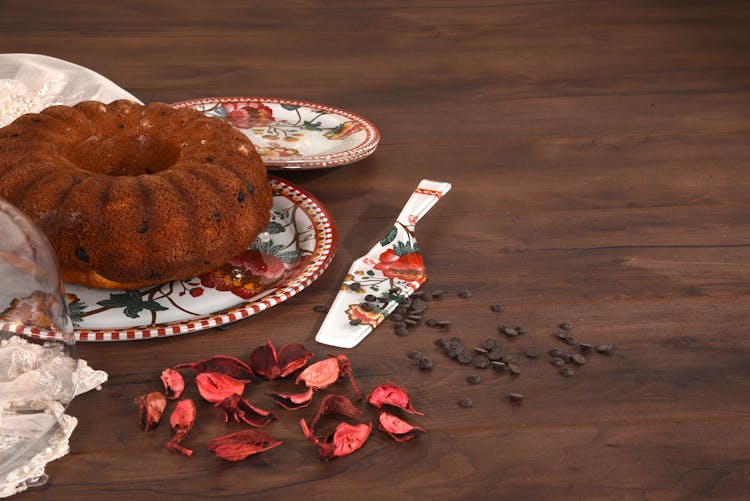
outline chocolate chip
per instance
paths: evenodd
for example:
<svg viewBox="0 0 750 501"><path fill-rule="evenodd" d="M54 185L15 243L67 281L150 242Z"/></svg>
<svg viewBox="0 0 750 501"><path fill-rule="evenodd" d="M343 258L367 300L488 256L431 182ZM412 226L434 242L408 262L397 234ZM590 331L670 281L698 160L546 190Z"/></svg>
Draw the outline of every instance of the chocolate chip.
<svg viewBox="0 0 750 501"><path fill-rule="evenodd" d="M571 367L567 366L561 368L559 372L562 376L569 377L574 376L575 372Z"/></svg>
<svg viewBox="0 0 750 501"><path fill-rule="evenodd" d="M390 315L390 319L395 322L399 322L403 320L403 315L399 313L394 313Z"/></svg>
<svg viewBox="0 0 750 501"><path fill-rule="evenodd" d="M355 291L355 292L361 289L362 287L360 283L358 282L352 282L349 286L350 290Z"/></svg>
<svg viewBox="0 0 750 501"><path fill-rule="evenodd" d="M517 364L513 363L509 363L508 362L507 367L509 371L512 375L519 375L521 371L520 372L520 368Z"/></svg>
<svg viewBox="0 0 750 501"><path fill-rule="evenodd" d="M245 194L243 190L241 188L240 191L238 193L237 198L238 202L243 202L245 199Z"/></svg>
<svg viewBox="0 0 750 501"><path fill-rule="evenodd" d="M208 156L205 158L206 162L211 163L215 162L214 161L214 158L212 156Z"/></svg>
<svg viewBox="0 0 750 501"><path fill-rule="evenodd" d="M213 217L217 222L222 220L221 212L220 211L216 211L213 213Z"/></svg>
<svg viewBox="0 0 750 501"><path fill-rule="evenodd" d="M613 346L609 344L601 344L603 345L598 345L596 348L597 352L604 354L610 354L613 349Z"/></svg>
<svg viewBox="0 0 750 501"><path fill-rule="evenodd" d="M314 311L320 313L325 313L328 311L328 307L324 305L315 305L313 308Z"/></svg>
<svg viewBox="0 0 750 501"><path fill-rule="evenodd" d="M409 332L407 328L396 328L395 331L394 331L397 336L401 337L405 337L409 335Z"/></svg>
<svg viewBox="0 0 750 501"><path fill-rule="evenodd" d="M353 326L359 326L362 322L362 320L358 318L357 318L350 320L349 324Z"/></svg>
<svg viewBox="0 0 750 501"><path fill-rule="evenodd" d="M470 354L463 352L456 357L457 361L462 364L468 364L472 362L473 358Z"/></svg>
<svg viewBox="0 0 750 501"><path fill-rule="evenodd" d="M436 327L437 325L437 321L434 319L429 319L424 323L429 327Z"/></svg>
<svg viewBox="0 0 750 501"><path fill-rule="evenodd" d="M550 356L557 357L561 355L562 353L562 351L558 348L553 348L549 350L548 353Z"/></svg>
<svg viewBox="0 0 750 501"><path fill-rule="evenodd" d="M436 327L441 328L450 326L452 322L450 321L445 320L441 321L437 321L435 325Z"/></svg>
<svg viewBox="0 0 750 501"><path fill-rule="evenodd" d="M509 337L514 337L518 336L518 332L514 329L506 326L500 331L504 334Z"/></svg>
<svg viewBox="0 0 750 501"><path fill-rule="evenodd" d="M149 229L149 226L147 221L143 221L142 223L142 227L138 230L137 229L137 233L142 234L146 233Z"/></svg>
<svg viewBox="0 0 750 501"><path fill-rule="evenodd" d="M420 351L412 350L407 353L407 356L412 359L418 360L422 358L422 354Z"/></svg>
<svg viewBox="0 0 750 501"><path fill-rule="evenodd" d="M481 346L487 350L492 350L496 348L497 346L497 342L494 338L489 338L483 341Z"/></svg>
<svg viewBox="0 0 750 501"><path fill-rule="evenodd" d="M78 260L88 263L90 259L90 258L86 252L82 249L78 247L75 251L75 255Z"/></svg>
<svg viewBox="0 0 750 501"><path fill-rule="evenodd" d="M468 383L473 385L480 384L481 382L481 377L478 375L471 375L467 377L467 381Z"/></svg>
<svg viewBox="0 0 750 501"><path fill-rule="evenodd" d="M527 329L525 327L519 326L518 327L514 327L515 332L516 331L518 335L522 335L527 333Z"/></svg>
<svg viewBox="0 0 750 501"><path fill-rule="evenodd" d="M371 303L365 302L360 304L360 308L364 311L366 311L368 312L373 310L373 306Z"/></svg>
<svg viewBox="0 0 750 501"><path fill-rule="evenodd" d="M569 338L570 338L570 333L566 331L562 330L559 331L555 331L554 336L563 341Z"/></svg>
<svg viewBox="0 0 750 501"><path fill-rule="evenodd" d="M466 299L471 297L472 295L471 291L469 290L462 290L458 292L458 296L461 298Z"/></svg>
<svg viewBox="0 0 750 501"><path fill-rule="evenodd" d="M488 367L490 362L489 358L485 355L481 354L477 354L479 355L474 356L472 360L474 366L478 368L483 369Z"/></svg>
<svg viewBox="0 0 750 501"><path fill-rule="evenodd" d="M494 348L487 353L487 358L492 361L499 361L503 360L504 356L502 349L498 348Z"/></svg>
<svg viewBox="0 0 750 501"><path fill-rule="evenodd" d="M420 321L409 318L406 319L402 322L409 326L415 326L419 324L419 322Z"/></svg>
<svg viewBox="0 0 750 501"><path fill-rule="evenodd" d="M574 354L570 357L574 363L578 365L583 365L585 364L587 360L586 359L583 355L579 354Z"/></svg>
<svg viewBox="0 0 750 501"><path fill-rule="evenodd" d="M424 370L430 370L434 368L434 363L431 358L425 357L424 357L419 359L418 364L419 369Z"/></svg>
<svg viewBox="0 0 750 501"><path fill-rule="evenodd" d="M375 296L371 294L367 294L364 299L368 302L376 302L377 300L376 296Z"/></svg>
<svg viewBox="0 0 750 501"><path fill-rule="evenodd" d="M460 407L467 408L472 407L473 403L474 402L469 397L459 400L458 404Z"/></svg>
<svg viewBox="0 0 750 501"><path fill-rule="evenodd" d="M520 402L526 397L522 394L516 393L510 393L506 395L507 399L512 402Z"/></svg>
<svg viewBox="0 0 750 501"><path fill-rule="evenodd" d="M594 345L581 343L580 345L579 343L579 349L581 353L586 353L590 352L593 348L593 346Z"/></svg>
<svg viewBox="0 0 750 501"><path fill-rule="evenodd" d="M444 290L440 289L436 289L438 290L432 290L430 294L432 298L438 298L444 294Z"/></svg>
<svg viewBox="0 0 750 501"><path fill-rule="evenodd" d="M248 184L247 183L246 188L249 194L254 194L254 187L252 184Z"/></svg>
<svg viewBox="0 0 750 501"><path fill-rule="evenodd" d="M396 322L394 326L397 329L404 329L408 328L408 324L405 321L401 320L403 321Z"/></svg>
<svg viewBox="0 0 750 501"><path fill-rule="evenodd" d="M524 353L527 358L531 358L533 359L537 358L541 355L541 351L538 347L534 346L527 346L524 351Z"/></svg>
<svg viewBox="0 0 750 501"><path fill-rule="evenodd" d="M559 358L555 358L550 361L551 365L552 365L556 367L561 368L565 366L565 362L563 359Z"/></svg>
<svg viewBox="0 0 750 501"><path fill-rule="evenodd" d="M564 322L560 324L559 323L559 328L567 331L572 330L573 326L570 322Z"/></svg>
<svg viewBox="0 0 750 501"><path fill-rule="evenodd" d="M438 338L433 341L433 343L434 345L441 348L446 346L446 343L444 339L442 338Z"/></svg>
<svg viewBox="0 0 750 501"><path fill-rule="evenodd" d="M500 313L501 312L505 309L504 308L501 304L494 304L490 306L490 309L494 312Z"/></svg>

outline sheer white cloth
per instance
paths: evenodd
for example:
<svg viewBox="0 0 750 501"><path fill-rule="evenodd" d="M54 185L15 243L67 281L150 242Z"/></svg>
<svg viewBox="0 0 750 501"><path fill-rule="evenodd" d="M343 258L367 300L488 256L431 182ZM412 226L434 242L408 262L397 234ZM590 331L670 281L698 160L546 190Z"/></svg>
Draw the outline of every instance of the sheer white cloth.
<svg viewBox="0 0 750 501"><path fill-rule="evenodd" d="M77 423L75 418L64 413L66 404L75 396L99 387L108 379L106 372L92 369L83 359L76 360L68 356L58 344L50 343L43 345L33 343L20 336L12 336L0 342L0 497L5 497L46 482L45 467L47 463L68 453L68 441Z"/></svg>
<svg viewBox="0 0 750 501"><path fill-rule="evenodd" d="M129 99L140 102L134 96L104 77L88 69L66 61L38 54L0 54L0 128L6 125L22 114L40 111L49 106L61 104L70 106L85 100L96 100L108 103L118 99Z"/></svg>

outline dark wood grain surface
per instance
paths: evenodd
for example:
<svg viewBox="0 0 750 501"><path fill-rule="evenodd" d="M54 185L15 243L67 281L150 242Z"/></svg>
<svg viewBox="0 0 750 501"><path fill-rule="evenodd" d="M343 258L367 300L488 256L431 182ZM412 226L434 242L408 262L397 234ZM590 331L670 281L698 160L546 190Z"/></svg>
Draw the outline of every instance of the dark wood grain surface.
<svg viewBox="0 0 750 501"><path fill-rule="evenodd" d="M79 355L111 376L104 389L77 398L68 410L79 419L69 455L49 465L50 482L18 499L189 499L193 498L322 499L430 498L437 499L743 499L750 489L750 173L750 9L746 2L700 1L398 2L224 2L135 0L130 2L0 1L0 52L42 53L81 64L107 76L143 100L171 102L198 97L245 95L293 98L343 107L373 120L383 137L376 154L353 165L326 170L280 174L319 197L335 218L340 236L337 255L323 277L291 300L229 328L152 341L79 345ZM386 324L348 354L363 391L388 380L405 386L422 415L409 418L428 434L401 445L376 430L361 451L333 462L321 462L296 422L314 411L276 411L280 419L266 429L284 445L235 465L220 461L204 448L208 439L241 428L224 424L207 404L199 404L199 423L186 443L197 451L189 460L162 448L170 433L165 425L150 434L139 431L134 397L160 387L159 374L164 367L220 353L245 357L268 337L276 344L302 342L320 357L335 350L313 342L322 318L311 307L329 303L350 263L385 233L412 189L422 177L452 182L453 190L420 223L417 232L431 278L425 290L446 289L443 299L429 303L428 316L454 322L446 333L421 326L402 339ZM595 355L570 378L561 377L547 359L521 360L518 377L456 364L432 345L438 336L461 336L469 347L493 337L511 349L565 347L551 334L565 320L581 342L614 344L611 356ZM435 359L434 371L419 371L405 353L417 349ZM499 324L526 326L527 335L505 340L496 333ZM249 398L260 407L274 408L260 384ZM525 394L523 403L513 406L504 397L511 391ZM465 382L475 372L483 378L478 386ZM459 399L471 397L473 408L459 408ZM456 297L461 288L474 292L470 300ZM493 302L505 305L503 314L489 311ZM342 383L333 389L351 396L351 388ZM378 415L363 405L366 420Z"/></svg>

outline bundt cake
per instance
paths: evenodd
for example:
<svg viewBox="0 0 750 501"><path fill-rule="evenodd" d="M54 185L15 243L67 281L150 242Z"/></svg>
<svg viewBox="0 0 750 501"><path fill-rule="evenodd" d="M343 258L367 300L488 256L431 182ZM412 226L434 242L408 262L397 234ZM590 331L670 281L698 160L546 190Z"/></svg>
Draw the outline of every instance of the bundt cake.
<svg viewBox="0 0 750 501"><path fill-rule="evenodd" d="M130 289L167 281L189 278L218 267L251 244L269 221L272 196L264 165L248 138L228 124L189 108L175 109L164 103L140 104L122 100L107 104L90 101L71 106L53 106L37 114L24 115L0 130L0 195L29 215L49 238L60 260L64 281L92 287Z"/></svg>

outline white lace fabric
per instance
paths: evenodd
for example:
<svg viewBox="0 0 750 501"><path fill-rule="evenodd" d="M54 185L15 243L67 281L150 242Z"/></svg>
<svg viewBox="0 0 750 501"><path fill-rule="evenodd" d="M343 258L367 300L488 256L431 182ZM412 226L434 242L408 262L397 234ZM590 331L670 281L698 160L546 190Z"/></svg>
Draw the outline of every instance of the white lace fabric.
<svg viewBox="0 0 750 501"><path fill-rule="evenodd" d="M68 453L70 437L77 424L77 419L64 413L65 406L75 396L99 387L109 378L105 372L93 369L83 360L75 360L64 353L59 344L50 343L43 345L32 343L19 336L13 336L0 342L0 497L6 497L46 482L45 468L47 463Z"/></svg>

